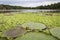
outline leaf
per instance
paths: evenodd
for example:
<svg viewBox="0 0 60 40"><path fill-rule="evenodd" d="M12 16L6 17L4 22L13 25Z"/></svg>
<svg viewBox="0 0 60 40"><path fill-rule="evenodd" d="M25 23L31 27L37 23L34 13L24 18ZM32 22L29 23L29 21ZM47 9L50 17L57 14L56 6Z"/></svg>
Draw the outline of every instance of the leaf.
<svg viewBox="0 0 60 40"><path fill-rule="evenodd" d="M47 27L43 24L41 23L32 22L28 22L30 23L24 23L23 26L25 29L27 27L31 29L37 29L41 30Z"/></svg>
<svg viewBox="0 0 60 40"><path fill-rule="evenodd" d="M57 27L50 30L50 31L52 35L60 39L60 27Z"/></svg>
<svg viewBox="0 0 60 40"><path fill-rule="evenodd" d="M40 33L30 32L32 33L28 33L24 35L21 37L16 38L15 40L57 40L57 39L49 35L43 34L44 33Z"/></svg>
<svg viewBox="0 0 60 40"><path fill-rule="evenodd" d="M22 28L18 27L20 28L14 29L10 29L5 32L5 36L8 37L12 37L12 38L23 35L25 32L26 34L26 30Z"/></svg>

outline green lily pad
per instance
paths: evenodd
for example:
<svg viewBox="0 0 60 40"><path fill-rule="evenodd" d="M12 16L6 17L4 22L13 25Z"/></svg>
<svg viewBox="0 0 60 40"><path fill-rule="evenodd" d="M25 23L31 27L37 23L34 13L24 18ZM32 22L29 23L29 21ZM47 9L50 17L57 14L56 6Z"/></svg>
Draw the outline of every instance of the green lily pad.
<svg viewBox="0 0 60 40"><path fill-rule="evenodd" d="M31 29L37 29L41 30L47 27L43 24L41 23L32 22L28 22L30 23L24 23L23 26L25 29L27 27Z"/></svg>
<svg viewBox="0 0 60 40"><path fill-rule="evenodd" d="M50 30L50 31L52 35L60 39L60 27L57 27Z"/></svg>
<svg viewBox="0 0 60 40"><path fill-rule="evenodd" d="M43 34L44 33L40 33L30 32L32 33L28 33L24 35L21 37L16 38L15 40L57 40L57 39L49 35Z"/></svg>

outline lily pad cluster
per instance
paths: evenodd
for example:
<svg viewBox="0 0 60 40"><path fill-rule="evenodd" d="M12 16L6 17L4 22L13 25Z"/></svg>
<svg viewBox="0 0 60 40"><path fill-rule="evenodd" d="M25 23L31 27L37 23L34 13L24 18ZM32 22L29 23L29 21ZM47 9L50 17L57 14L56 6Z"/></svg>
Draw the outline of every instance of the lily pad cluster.
<svg viewBox="0 0 60 40"><path fill-rule="evenodd" d="M14 29L10 29L8 30L4 33L5 35L5 37L15 38L14 40L56 40L60 39L60 27L49 29L49 32L53 35L46 34L43 32L30 32L32 31L28 32L27 31L26 29L27 27L32 30L35 29L37 29L41 31L48 28L45 27L47 26L41 23L32 22L26 23L25 23L21 25L18 25L18 27ZM24 34L25 34L25 35L24 36ZM16 38L16 37L17 37L18 38ZM58 38L55 38L56 37Z"/></svg>
<svg viewBox="0 0 60 40"><path fill-rule="evenodd" d="M57 40L57 39L49 35L48 35L41 33L29 32L31 33L28 33L25 35L21 37L16 38L15 40Z"/></svg>

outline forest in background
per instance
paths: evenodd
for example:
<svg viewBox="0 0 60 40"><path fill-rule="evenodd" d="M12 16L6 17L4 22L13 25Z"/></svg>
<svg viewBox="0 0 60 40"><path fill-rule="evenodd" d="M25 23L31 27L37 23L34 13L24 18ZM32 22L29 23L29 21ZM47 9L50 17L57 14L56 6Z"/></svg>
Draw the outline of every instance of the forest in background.
<svg viewBox="0 0 60 40"><path fill-rule="evenodd" d="M44 5L43 7L43 5L35 7L28 7L16 6L8 5L0 4L0 10L7 9L60 9L60 2L57 2L59 3L55 3L50 5Z"/></svg>

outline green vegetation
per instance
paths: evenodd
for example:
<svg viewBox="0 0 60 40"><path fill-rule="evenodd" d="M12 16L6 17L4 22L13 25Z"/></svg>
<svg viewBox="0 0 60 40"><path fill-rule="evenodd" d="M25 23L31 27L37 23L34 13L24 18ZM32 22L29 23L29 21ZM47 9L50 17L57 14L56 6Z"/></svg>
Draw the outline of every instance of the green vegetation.
<svg viewBox="0 0 60 40"><path fill-rule="evenodd" d="M27 34L21 37L16 38L16 40L57 40L57 39L49 35L43 34L44 33L40 33L30 32L32 33L27 33Z"/></svg>
<svg viewBox="0 0 60 40"><path fill-rule="evenodd" d="M38 9L60 9L60 3L56 3L54 4L42 6L35 7Z"/></svg>
<svg viewBox="0 0 60 40"><path fill-rule="evenodd" d="M56 3L49 5L44 5L43 7L43 5L35 7L26 7L18 6L14 6L8 5L0 4L0 9L60 9L60 2Z"/></svg>
<svg viewBox="0 0 60 40"><path fill-rule="evenodd" d="M57 27L50 30L50 31L52 35L60 39L60 27Z"/></svg>
<svg viewBox="0 0 60 40"><path fill-rule="evenodd" d="M32 29L35 29L36 27L37 29L39 28L39 29L41 29L40 27L42 27L43 30L45 27L43 28L43 25L42 24L46 25L46 27L48 27L49 28L49 30L46 30L44 32L41 32L39 31L39 32L34 31L35 33L32 33L32 31L29 31L29 32L25 33L25 35L19 36L18 37L14 38L14 40L20 40L21 39L21 40L24 40L25 39L25 40L35 40L36 39L36 40L58 40L59 39L54 37L54 35L50 35L50 29L56 28L55 27L60 27L60 13L46 13L46 12L43 12L41 13L41 12L36 12L34 13L34 12L25 12L25 13L24 12L15 12L15 13L2 13L0 14L0 38L2 40L6 39L7 40L8 39L8 40L13 40L13 39L12 39L8 37L8 38L5 38L5 34L4 34L6 31L10 29L14 29L17 28L17 27L20 24L22 25L22 27L27 27L24 25L25 23L30 23L30 22L33 22L31 24L29 24L30 25L29 27L31 26ZM25 28L26 31L28 31L29 29L27 29ZM39 24L40 24L40 27L39 27ZM34 25L33 23L35 23ZM29 32L31 32L30 34ZM60 35L59 33L58 35ZM59 40L60 40L60 37ZM31 25L33 25L31 26ZM36 26L36 25L38 25ZM38 26L38 28L37 27ZM42 37L40 38L40 37ZM22 38L24 38L22 39ZM30 38L32 38L30 39ZM39 23L39 24L38 23ZM40 24L41 23L41 24ZM33 27L32 27L33 26ZM34 26L35 26L35 27ZM38 31L38 30L37 30ZM8 33L8 32L7 32ZM18 33L18 32L17 32ZM49 33L48 33L49 32ZM57 32L58 33L58 32ZM51 33L52 34L52 33ZM4 38L4 39L3 39ZM27 39L26 39L27 38Z"/></svg>
<svg viewBox="0 0 60 40"><path fill-rule="evenodd" d="M33 29L37 30L35 29L37 29L41 31L43 31L41 30L46 28L46 26L44 24L35 22L30 22L28 23L24 23L23 26L24 28L28 28L32 30Z"/></svg>

